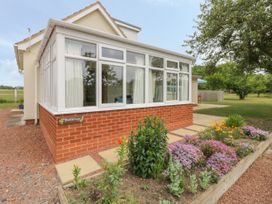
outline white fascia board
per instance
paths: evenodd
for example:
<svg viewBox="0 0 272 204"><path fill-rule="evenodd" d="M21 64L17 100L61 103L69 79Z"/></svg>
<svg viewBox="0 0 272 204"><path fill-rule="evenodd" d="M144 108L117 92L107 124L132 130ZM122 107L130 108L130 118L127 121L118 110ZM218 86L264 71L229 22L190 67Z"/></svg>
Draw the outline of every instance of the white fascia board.
<svg viewBox="0 0 272 204"><path fill-rule="evenodd" d="M183 58L184 58L191 61L191 63L195 62L196 60L195 58L189 55L183 54L154 46L143 43L118 36L116 35L110 34L86 27L85 27L78 25L52 19L50 19L47 27L52 29L47 29L42 45L40 48L38 56L38 61L45 48L47 41L50 37L52 31L55 26L59 26L65 28L75 30L77 31L102 37L121 42L149 49L156 51L165 53Z"/></svg>
<svg viewBox="0 0 272 204"><path fill-rule="evenodd" d="M29 41L24 42L22 43L16 44L18 50L25 50L23 51L28 50L26 49L37 43L41 41L42 39L43 41L44 36L44 32L36 36Z"/></svg>
<svg viewBox="0 0 272 204"><path fill-rule="evenodd" d="M123 23L119 21L115 20L115 23L120 26L133 30L133 31L140 32L141 30L131 26Z"/></svg>
<svg viewBox="0 0 272 204"><path fill-rule="evenodd" d="M120 36L125 37L121 31L117 28L113 21L105 11L101 7L99 4L97 4L84 11L80 13L80 14L70 18L68 20L64 20L66 21L64 22L73 23L78 20L92 12L96 10L99 10L102 14L105 17L112 27Z"/></svg>

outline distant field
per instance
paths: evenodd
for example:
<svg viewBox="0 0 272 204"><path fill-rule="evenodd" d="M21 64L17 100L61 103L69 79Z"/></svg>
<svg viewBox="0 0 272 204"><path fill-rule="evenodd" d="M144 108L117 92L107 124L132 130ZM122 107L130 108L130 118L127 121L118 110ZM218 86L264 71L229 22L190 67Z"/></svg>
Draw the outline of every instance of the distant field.
<svg viewBox="0 0 272 204"><path fill-rule="evenodd" d="M229 107L221 108L208 109L204 110L200 110L196 111L196 112L204 114L216 115L221 116L228 116L232 114L239 114L243 116L249 124L251 124L263 129L267 130L272 131L272 94L261 95L259 98L255 94L251 94L244 100L239 100L238 96L237 96L233 94L225 94L225 98L223 102L222 103L218 103L214 102L214 104L220 104L229 105Z"/></svg>
<svg viewBox="0 0 272 204"><path fill-rule="evenodd" d="M15 102L15 98L14 89L0 89L0 103L13 103ZM23 100L23 90L17 90L17 102Z"/></svg>

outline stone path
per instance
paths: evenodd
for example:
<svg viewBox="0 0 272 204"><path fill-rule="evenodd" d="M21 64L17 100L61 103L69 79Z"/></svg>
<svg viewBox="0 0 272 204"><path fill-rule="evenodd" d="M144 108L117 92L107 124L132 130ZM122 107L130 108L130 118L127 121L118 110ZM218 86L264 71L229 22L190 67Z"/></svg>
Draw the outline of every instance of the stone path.
<svg viewBox="0 0 272 204"><path fill-rule="evenodd" d="M103 161L114 163L117 162L117 152L118 146L113 148L107 149L103 151L98 152L93 155L87 157L80 158L60 164L56 165L56 168L59 175L60 181L61 179L62 184L68 184L73 179L72 170L75 163L78 166L82 169L81 175L87 177L103 172L102 165ZM190 126L172 131L168 134L168 144L183 140L185 135L195 135L204 130L209 126L217 121L221 121L225 118L222 117L205 115L201 114L194 114L193 121L194 119L194 124Z"/></svg>

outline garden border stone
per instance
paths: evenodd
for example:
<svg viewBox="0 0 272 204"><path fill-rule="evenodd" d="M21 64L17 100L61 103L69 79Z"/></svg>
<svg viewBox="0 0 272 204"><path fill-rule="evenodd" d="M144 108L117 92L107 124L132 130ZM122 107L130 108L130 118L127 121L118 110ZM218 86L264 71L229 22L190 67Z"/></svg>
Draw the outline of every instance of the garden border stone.
<svg viewBox="0 0 272 204"><path fill-rule="evenodd" d="M233 187L232 186L245 172L254 162L257 158L261 156L264 152L272 143L272 135L270 135L269 139L260 143L257 147L256 147L254 152L243 159L227 174L220 179L217 184L212 185L204 192L199 195L196 199L191 202L191 204L196 204L203 203L216 204L217 202L229 188Z"/></svg>

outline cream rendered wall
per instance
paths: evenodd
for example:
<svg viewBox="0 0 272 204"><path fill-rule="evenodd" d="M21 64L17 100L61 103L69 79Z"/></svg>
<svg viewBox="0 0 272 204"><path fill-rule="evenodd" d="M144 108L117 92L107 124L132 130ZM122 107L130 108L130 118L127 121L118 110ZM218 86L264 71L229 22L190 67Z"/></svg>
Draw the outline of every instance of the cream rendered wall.
<svg viewBox="0 0 272 204"><path fill-rule="evenodd" d="M118 27L121 29L128 39L137 41L137 36L138 32L132 30L121 26Z"/></svg>
<svg viewBox="0 0 272 204"><path fill-rule="evenodd" d="M90 14L80 19L73 23L77 24L99 30L104 32L113 34L117 35L117 34L101 13L100 11L95 11Z"/></svg>
<svg viewBox="0 0 272 204"><path fill-rule="evenodd" d="M23 55L24 61L24 120L28 120L36 118L35 117L35 62L37 58L37 55L40 44L40 42L31 47L26 51L25 51Z"/></svg>
<svg viewBox="0 0 272 204"><path fill-rule="evenodd" d="M193 77L192 80L192 102L195 104L199 103L198 102L198 87L197 78Z"/></svg>

